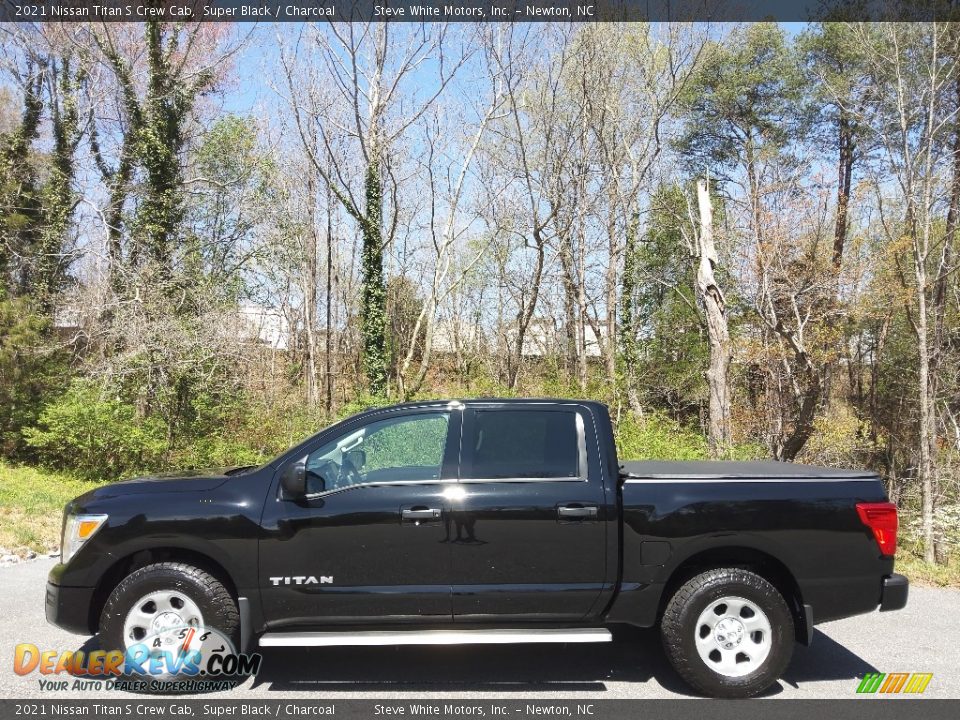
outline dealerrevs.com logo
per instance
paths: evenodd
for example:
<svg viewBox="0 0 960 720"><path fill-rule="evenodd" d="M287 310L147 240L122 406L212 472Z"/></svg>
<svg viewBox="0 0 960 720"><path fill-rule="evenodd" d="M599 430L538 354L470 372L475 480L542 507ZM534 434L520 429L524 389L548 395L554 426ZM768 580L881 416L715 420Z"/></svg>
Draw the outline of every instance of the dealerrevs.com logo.
<svg viewBox="0 0 960 720"><path fill-rule="evenodd" d="M866 673L857 688L856 692L862 694L873 694L877 693L888 694L920 694L925 691L933 677L932 673L878 673Z"/></svg>
<svg viewBox="0 0 960 720"><path fill-rule="evenodd" d="M256 675L263 659L259 653L237 653L229 639L215 629L187 626L166 629L162 632L147 636L123 650L68 651L42 650L32 643L22 643L15 646L13 670L19 676L41 675L38 679L41 691L85 690L90 691L115 690L160 693L207 692L232 689L247 676Z"/></svg>

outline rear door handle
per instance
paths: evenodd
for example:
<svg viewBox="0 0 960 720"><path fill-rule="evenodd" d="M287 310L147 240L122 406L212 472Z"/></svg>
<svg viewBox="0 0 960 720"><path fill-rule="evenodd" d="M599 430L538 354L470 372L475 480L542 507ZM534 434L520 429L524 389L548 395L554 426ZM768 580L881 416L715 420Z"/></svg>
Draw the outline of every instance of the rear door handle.
<svg viewBox="0 0 960 720"><path fill-rule="evenodd" d="M558 507L558 515L560 518L573 519L596 519L598 514L598 508L595 506L568 505Z"/></svg>
<svg viewBox="0 0 960 720"><path fill-rule="evenodd" d="M438 520L441 516L441 509L437 508L430 508L419 506L418 507L401 509L401 514L402 520L414 522L416 524L426 521Z"/></svg>

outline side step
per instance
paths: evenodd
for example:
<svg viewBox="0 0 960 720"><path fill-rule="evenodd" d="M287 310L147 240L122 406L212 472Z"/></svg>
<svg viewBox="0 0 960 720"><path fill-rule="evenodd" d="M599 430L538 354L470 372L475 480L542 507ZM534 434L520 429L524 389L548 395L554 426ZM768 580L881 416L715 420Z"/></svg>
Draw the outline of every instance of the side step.
<svg viewBox="0 0 960 720"><path fill-rule="evenodd" d="M477 644L544 643L579 643L608 642L612 640L610 630L603 628L574 628L570 629L507 629L451 630L367 631L339 632L300 632L266 633L259 638L260 647L371 646L394 645L444 645Z"/></svg>

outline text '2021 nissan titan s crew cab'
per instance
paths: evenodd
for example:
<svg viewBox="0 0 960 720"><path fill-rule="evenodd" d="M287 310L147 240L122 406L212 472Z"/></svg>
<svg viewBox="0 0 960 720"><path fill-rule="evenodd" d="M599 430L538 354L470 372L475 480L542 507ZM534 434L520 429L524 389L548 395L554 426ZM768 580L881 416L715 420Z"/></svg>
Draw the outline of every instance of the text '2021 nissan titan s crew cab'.
<svg viewBox="0 0 960 720"><path fill-rule="evenodd" d="M364 412L325 429L263 466L216 473L143 477L94 489L66 506L61 562L51 571L45 599L48 621L77 633L99 633L101 648L122 650L170 624L216 628L245 651L255 647L609 641L614 625L659 626L666 654L676 671L695 689L712 697L754 696L775 682L788 665L795 642L810 643L814 623L906 605L908 580L893 572L898 516L877 476L869 472L826 469L774 462L618 462L609 413L603 404L587 401L511 399L412 403Z"/></svg>

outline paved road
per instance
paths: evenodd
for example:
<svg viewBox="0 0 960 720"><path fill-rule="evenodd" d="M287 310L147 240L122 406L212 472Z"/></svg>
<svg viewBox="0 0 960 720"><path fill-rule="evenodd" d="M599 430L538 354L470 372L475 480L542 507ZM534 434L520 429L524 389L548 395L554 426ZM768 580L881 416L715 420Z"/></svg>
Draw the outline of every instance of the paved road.
<svg viewBox="0 0 960 720"><path fill-rule="evenodd" d="M224 699L245 698L275 699L279 697L419 699L438 698L669 698L689 695L666 662L655 631L634 630L618 633L613 644L445 647L275 649L265 652L261 674L231 692L211 696ZM960 699L960 590L913 588L907 609L896 613L872 614L819 626L811 648L797 647L789 671L769 695L782 698L851 698L863 672L934 672L925 696ZM41 694L36 674L20 678L12 672L13 647L19 642L30 642L43 649L63 650L95 647L88 638L72 635L47 624L44 619L44 584L53 560L46 558L0 569L0 698L50 697L73 698L86 696L79 692Z"/></svg>

